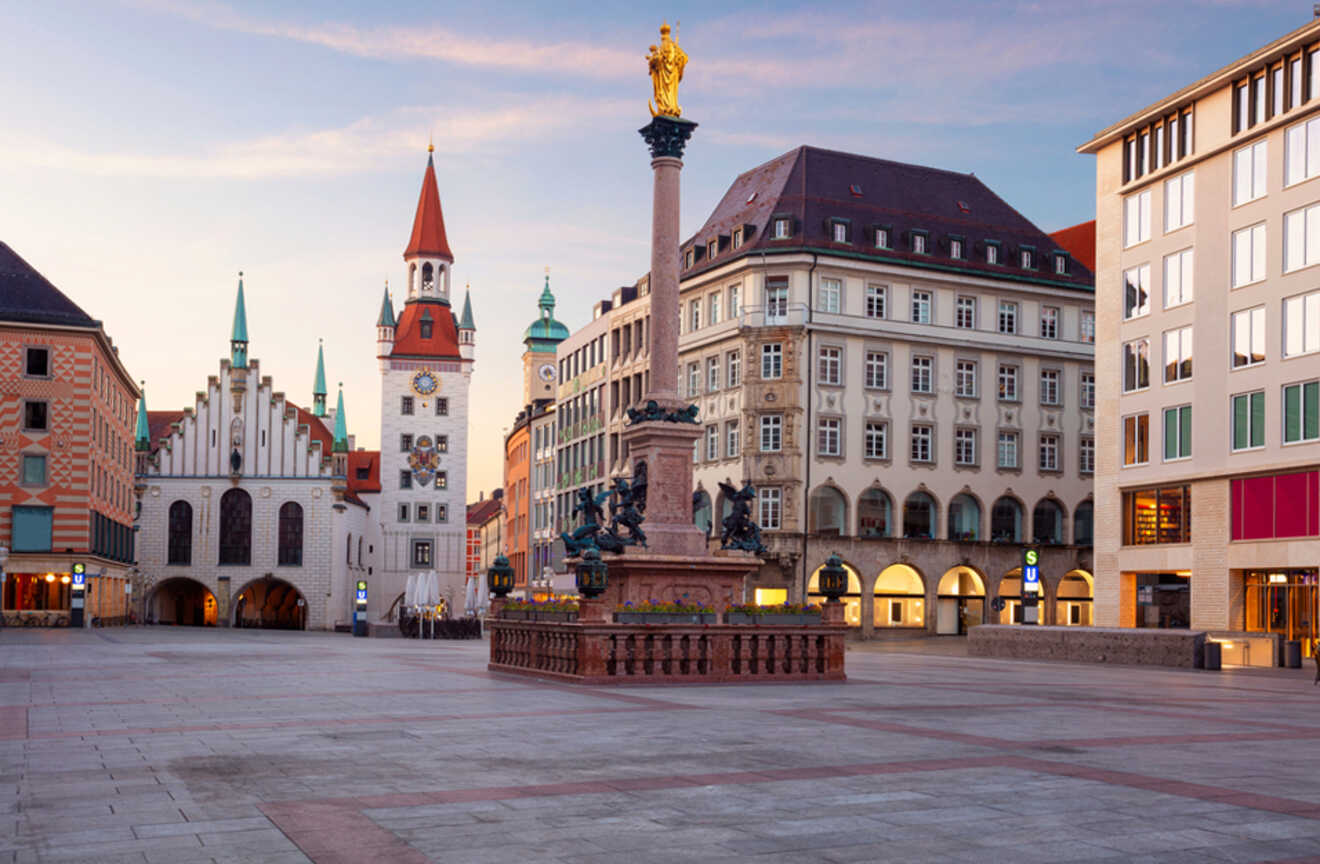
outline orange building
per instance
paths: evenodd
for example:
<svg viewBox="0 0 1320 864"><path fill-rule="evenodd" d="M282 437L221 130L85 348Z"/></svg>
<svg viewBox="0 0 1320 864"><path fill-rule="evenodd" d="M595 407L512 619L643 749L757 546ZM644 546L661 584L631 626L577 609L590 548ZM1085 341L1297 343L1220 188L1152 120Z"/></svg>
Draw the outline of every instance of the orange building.
<svg viewBox="0 0 1320 864"><path fill-rule="evenodd" d="M71 575L74 563L84 563L87 576L87 622L120 623L127 617L134 555L134 422L138 390L102 327L5 244L0 242L0 442L0 555L4 578L0 604L7 624L37 620L50 625L68 624L71 605Z"/></svg>
<svg viewBox="0 0 1320 864"><path fill-rule="evenodd" d="M515 573L515 590L526 590L528 583L528 556L530 545L528 526L530 506L529 486L530 468L530 428L529 417L525 412L517 418L513 429L505 438L504 502L507 528L505 553Z"/></svg>

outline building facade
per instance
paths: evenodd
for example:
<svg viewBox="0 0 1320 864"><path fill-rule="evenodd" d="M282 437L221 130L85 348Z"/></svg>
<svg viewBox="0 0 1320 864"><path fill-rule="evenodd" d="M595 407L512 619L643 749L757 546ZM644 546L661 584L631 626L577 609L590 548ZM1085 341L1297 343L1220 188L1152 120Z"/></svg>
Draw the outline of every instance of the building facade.
<svg viewBox="0 0 1320 864"><path fill-rule="evenodd" d="M1096 486L1096 623L1113 626L1184 627L1257 632L1302 640L1307 652L1316 635L1320 523L1320 298L1311 266L1320 261L1320 157L1320 22L1314 21L1099 132L1078 151L1097 158L1097 361L1099 416ZM1273 645L1245 639L1226 649L1226 662L1273 663ZM1256 656L1231 656L1244 646Z"/></svg>
<svg viewBox="0 0 1320 864"><path fill-rule="evenodd" d="M0 242L0 443L0 544L9 554L1 564L0 611L8 623L69 624L74 563L82 563L86 569L85 621L122 622L127 616L136 548L133 527L133 433L138 390L101 323L90 317L9 247Z"/></svg>
<svg viewBox="0 0 1320 864"><path fill-rule="evenodd" d="M680 390L699 406L703 434L695 446L696 518L716 535L732 504L720 488L751 482L758 492L754 512L770 551L767 563L749 586L749 599L770 602L816 596L816 572L833 551L843 555L851 573L847 621L865 634L955 633L981 621L1020 621L1023 546L1041 545L1045 622L1090 624L1091 481L1094 453L1093 286L1089 270L972 176L804 146L740 176L699 231L682 248Z"/></svg>

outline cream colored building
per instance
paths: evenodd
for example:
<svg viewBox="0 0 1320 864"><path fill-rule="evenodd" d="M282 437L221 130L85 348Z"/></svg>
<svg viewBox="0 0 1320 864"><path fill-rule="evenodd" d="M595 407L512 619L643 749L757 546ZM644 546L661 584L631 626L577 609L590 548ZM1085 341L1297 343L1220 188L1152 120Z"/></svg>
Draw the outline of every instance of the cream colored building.
<svg viewBox="0 0 1320 864"><path fill-rule="evenodd" d="M1314 265L1320 261L1320 22L1313 22L1110 126L1078 149L1097 158L1097 353L1098 413L1096 495L1096 623L1104 625L1267 631L1308 640L1316 635L1320 442L1320 289ZM1273 662L1268 646L1258 644L1256 657L1226 655L1226 661Z"/></svg>

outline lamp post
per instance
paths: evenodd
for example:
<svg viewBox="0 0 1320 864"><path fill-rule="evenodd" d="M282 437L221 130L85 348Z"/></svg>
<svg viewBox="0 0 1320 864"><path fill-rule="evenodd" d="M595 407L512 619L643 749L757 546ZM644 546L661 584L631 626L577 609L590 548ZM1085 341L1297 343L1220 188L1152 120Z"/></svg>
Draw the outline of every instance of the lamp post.
<svg viewBox="0 0 1320 864"><path fill-rule="evenodd" d="M508 595L514 586L514 570L505 554L499 554L487 572L487 585L490 598L490 613L492 617L499 617L500 612L507 601Z"/></svg>
<svg viewBox="0 0 1320 864"><path fill-rule="evenodd" d="M822 568L819 576L818 585L820 593L826 596L827 602L822 611L822 622L840 624L844 623L844 606L838 601L846 593L848 584L848 573L839 555L833 553Z"/></svg>

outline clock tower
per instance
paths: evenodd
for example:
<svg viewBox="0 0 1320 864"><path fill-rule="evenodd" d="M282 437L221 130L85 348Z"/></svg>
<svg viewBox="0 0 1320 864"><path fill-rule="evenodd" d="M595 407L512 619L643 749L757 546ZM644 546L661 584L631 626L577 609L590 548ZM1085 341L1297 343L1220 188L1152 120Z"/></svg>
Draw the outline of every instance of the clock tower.
<svg viewBox="0 0 1320 864"><path fill-rule="evenodd" d="M523 404L532 405L538 401L555 399L559 381L556 351L558 344L570 335L567 327L554 318L555 299L549 287L549 274L547 269L544 288L538 301L539 315L525 331L523 339L525 350L523 356L524 378L524 393Z"/></svg>

